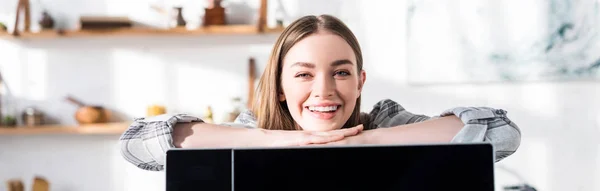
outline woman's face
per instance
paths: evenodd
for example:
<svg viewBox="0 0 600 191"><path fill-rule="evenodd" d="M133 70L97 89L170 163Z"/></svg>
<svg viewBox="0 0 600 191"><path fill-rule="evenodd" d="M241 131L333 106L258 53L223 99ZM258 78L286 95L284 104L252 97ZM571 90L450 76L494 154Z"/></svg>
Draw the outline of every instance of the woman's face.
<svg viewBox="0 0 600 191"><path fill-rule="evenodd" d="M291 48L283 59L282 73L281 77L282 91L279 98L286 101L291 115L303 130L314 131L327 131L342 128L351 115L355 107L357 99L360 95L365 78L365 71L357 71L356 56L348 43L341 37L330 32L320 31L302 39Z"/></svg>

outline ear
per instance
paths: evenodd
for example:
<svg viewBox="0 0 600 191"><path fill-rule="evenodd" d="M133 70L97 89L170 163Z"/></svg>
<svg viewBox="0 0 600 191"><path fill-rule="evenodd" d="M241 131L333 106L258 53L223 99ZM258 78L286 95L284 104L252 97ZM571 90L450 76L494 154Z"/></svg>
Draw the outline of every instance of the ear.
<svg viewBox="0 0 600 191"><path fill-rule="evenodd" d="M283 92L284 91L281 91L278 96L279 97L279 101L282 102L286 100L285 95Z"/></svg>
<svg viewBox="0 0 600 191"><path fill-rule="evenodd" d="M359 91L358 92L359 96L358 94L359 97L361 93L365 82L366 80L366 72L363 70L360 71L360 72L358 88Z"/></svg>

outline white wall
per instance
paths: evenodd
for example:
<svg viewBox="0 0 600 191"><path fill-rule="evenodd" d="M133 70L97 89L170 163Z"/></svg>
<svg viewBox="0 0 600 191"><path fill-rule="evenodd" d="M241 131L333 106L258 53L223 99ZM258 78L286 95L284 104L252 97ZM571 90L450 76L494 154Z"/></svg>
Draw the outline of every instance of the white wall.
<svg viewBox="0 0 600 191"><path fill-rule="evenodd" d="M206 105L212 105L218 120L227 108L231 96L245 96L247 58L254 55L262 69L275 36L247 37L137 38L60 39L28 41L0 41L0 67L14 94L18 96L17 109L35 104L57 121L68 124L74 124L72 117L75 108L62 100L64 95L71 94L89 103L102 104L119 111L123 120L144 115L146 106L153 103L163 103L173 112L184 112L201 115ZM514 155L497 164L516 171L540 190L550 191L567 190L600 190L600 167L600 145L597 137L600 133L600 89L596 82L519 83L500 84L412 86L406 81L405 8L403 1L377 1L304 0L285 2L292 15L327 13L340 17L354 30L363 47L367 73L367 83L363 97L363 111L382 98L393 98L412 112L434 115L454 106L488 106L507 110L509 117L521 127L523 137L520 149ZM52 189L57 191L86 190L164 190L164 173L138 170L121 159L117 145L118 136L65 136L0 136L0 181L16 177L30 179L35 174L46 176L52 182ZM78 12L89 11L105 12L121 2L111 1L103 4L98 1L73 1L63 0L51 5L58 10L60 2L83 7ZM500 169L496 170L498 186L518 182L515 178ZM0 191L6 188L0 185Z"/></svg>

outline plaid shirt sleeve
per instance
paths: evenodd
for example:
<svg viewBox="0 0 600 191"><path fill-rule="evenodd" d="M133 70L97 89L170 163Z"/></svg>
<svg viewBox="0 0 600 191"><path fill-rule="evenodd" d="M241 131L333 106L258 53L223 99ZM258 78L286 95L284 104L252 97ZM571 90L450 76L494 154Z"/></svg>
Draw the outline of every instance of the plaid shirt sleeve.
<svg viewBox="0 0 600 191"><path fill-rule="evenodd" d="M173 115L166 114L157 116L145 118L136 118L126 131L120 136L121 152L122 156L129 162L142 169L153 171L161 171L164 169L166 153L169 149L174 148L172 137L173 129L177 123L198 122L204 122L200 118L184 114L177 114ZM248 109L239 115L233 123L223 123L219 125L235 127L252 128L256 128L256 120L254 115Z"/></svg>
<svg viewBox="0 0 600 191"><path fill-rule="evenodd" d="M399 104L389 99L385 99L377 103L369 114L371 120L369 125L369 129L384 128L420 122L445 116L454 115L458 117L465 125L450 142L456 143L479 142L487 142L493 145L495 153L495 161L497 162L511 155L518 149L521 139L521 133L519 127L507 117L505 110L485 107L458 107L449 109L436 116L430 117L425 115L415 114L407 111Z"/></svg>
<svg viewBox="0 0 600 191"><path fill-rule="evenodd" d="M129 162L144 170L156 171L160 171L164 169L166 151L174 147L172 138L173 128L176 123L191 122L204 122L199 118L183 114L170 115L168 114L161 115L147 118L136 118L126 131L120 136L121 153L124 158Z"/></svg>

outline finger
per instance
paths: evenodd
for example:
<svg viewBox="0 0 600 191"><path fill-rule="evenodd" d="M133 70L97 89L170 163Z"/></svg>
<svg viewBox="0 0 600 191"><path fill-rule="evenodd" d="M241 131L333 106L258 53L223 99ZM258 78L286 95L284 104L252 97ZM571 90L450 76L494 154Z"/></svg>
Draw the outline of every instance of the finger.
<svg viewBox="0 0 600 191"><path fill-rule="evenodd" d="M362 124L351 128L341 129L332 131L324 132L315 132L312 134L319 135L333 135L337 134L345 136L352 136L356 135L362 131L363 130L363 126Z"/></svg>
<svg viewBox="0 0 600 191"><path fill-rule="evenodd" d="M314 144L322 144L330 142L338 141L344 138L344 136L340 134L326 135L315 135L308 133L305 134L296 136L295 138L291 138L281 140L273 144L275 146L302 146Z"/></svg>
<svg viewBox="0 0 600 191"><path fill-rule="evenodd" d="M321 144L338 141L343 139L344 137L344 135L338 134L336 135L330 135L326 136L312 135L307 136L304 141L300 142L302 143L301 145L320 144Z"/></svg>
<svg viewBox="0 0 600 191"><path fill-rule="evenodd" d="M345 129L343 130L347 130L346 131L342 133L346 136L353 136L359 134L363 129L363 125L361 124L351 128Z"/></svg>
<svg viewBox="0 0 600 191"><path fill-rule="evenodd" d="M360 130L362 129L355 127L351 128L346 130L348 131L343 132L343 135L346 136L353 136L358 134L362 131Z"/></svg>
<svg viewBox="0 0 600 191"><path fill-rule="evenodd" d="M332 145L346 145L348 144L346 140L344 139L341 140L332 142L329 142L322 145L325 145L329 146Z"/></svg>
<svg viewBox="0 0 600 191"><path fill-rule="evenodd" d="M362 124L360 124L358 125L354 127L352 127L358 129L358 133L362 132L364 129L364 125Z"/></svg>

